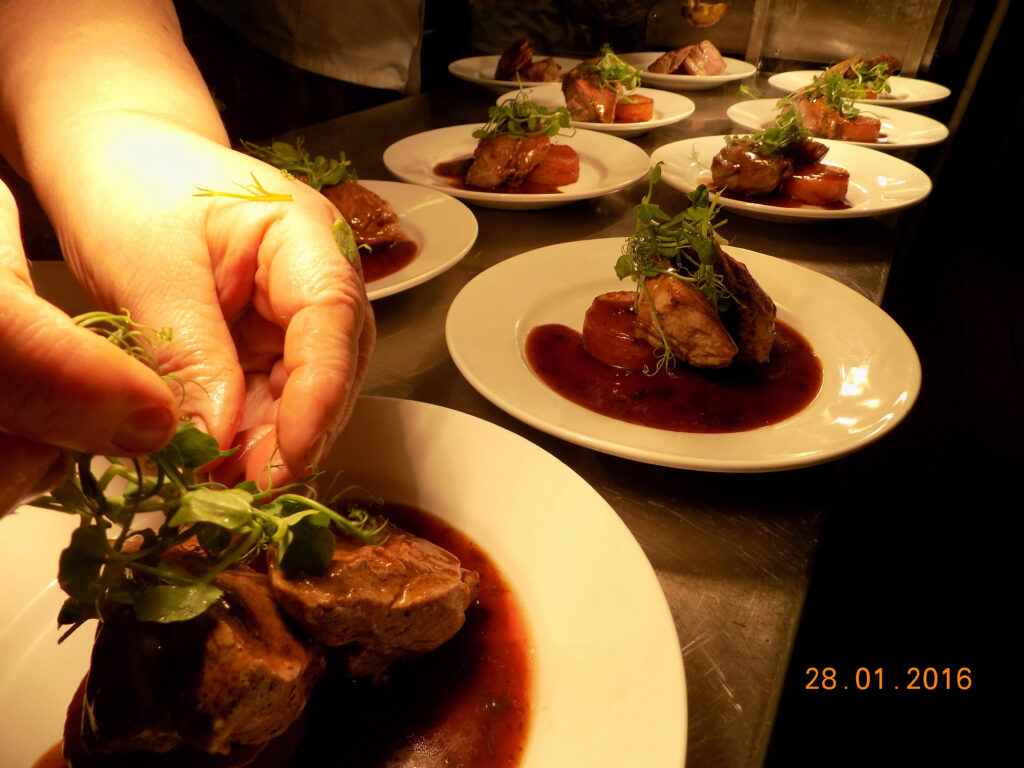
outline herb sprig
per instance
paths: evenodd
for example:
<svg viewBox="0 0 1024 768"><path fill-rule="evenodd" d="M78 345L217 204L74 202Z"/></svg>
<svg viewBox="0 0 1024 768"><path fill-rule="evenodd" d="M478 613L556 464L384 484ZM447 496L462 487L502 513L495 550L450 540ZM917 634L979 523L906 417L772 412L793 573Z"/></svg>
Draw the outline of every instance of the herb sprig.
<svg viewBox="0 0 1024 768"><path fill-rule="evenodd" d="M49 493L31 502L35 506L79 516L79 524L59 560L58 581L67 596L58 617L58 626L71 626L61 640L91 618L101 619L114 605L130 605L138 620L168 623L195 618L221 598L223 592L213 583L216 576L227 568L248 562L269 547L276 547L278 561L283 569L323 570L330 563L334 548L334 530L368 543L385 540L387 522L356 506L342 513L318 499L307 482L263 490L249 481L230 487L202 479L201 468L233 452L220 450L215 439L183 421L167 446L143 460L108 457L106 469L94 474L94 455L76 453L66 479ZM151 334L125 314L91 313L75 319L157 370ZM203 554L198 567L185 568L171 553L182 544L193 541ZM161 332L157 339L169 340L168 332Z"/></svg>
<svg viewBox="0 0 1024 768"><path fill-rule="evenodd" d="M598 75L599 83L602 87L619 83L627 92L641 86L641 73L639 69L630 65L613 52L610 44L605 44L601 47L599 60L593 63L584 63L578 66L583 70L593 71Z"/></svg>
<svg viewBox="0 0 1024 768"><path fill-rule="evenodd" d="M564 129L570 129L571 120L568 110L563 106L550 111L547 107L534 104L520 85L520 90L515 97L504 102L490 107L488 113L488 122L481 128L474 130L473 137L479 139L488 138L499 134L518 139L541 135L552 137L558 134Z"/></svg>
<svg viewBox="0 0 1024 768"><path fill-rule="evenodd" d="M648 191L639 204L634 207L636 219L635 232L626 242L614 268L619 280L630 278L636 283L636 301L646 300L653 309L654 305L646 286L646 280L668 274L699 289L717 313L724 312L735 299L724 283L724 277L714 269L719 257L719 246L723 239L716 231L726 220L715 222L719 212L717 196L713 199L704 185L698 185L688 196L689 206L678 214L670 215L658 205L651 202L654 187L661 178L661 162L652 169ZM674 366L676 361L656 312L652 312L663 341L655 371Z"/></svg>
<svg viewBox="0 0 1024 768"><path fill-rule="evenodd" d="M759 131L744 135L730 135L725 137L726 144L731 144L740 140L749 140L753 142L757 153L766 156L776 156L784 153L785 149L796 140L812 138L812 133L803 123L795 109L791 108L777 114L773 124Z"/></svg>
<svg viewBox="0 0 1024 768"><path fill-rule="evenodd" d="M358 181L358 176L350 161L346 159L344 152L340 152L338 159L329 159L322 155L311 156L304 146L304 138L298 137L294 145L283 141L274 141L268 147L242 140L241 145L247 153L297 177L301 177L305 182L318 191L325 186L332 186L339 183Z"/></svg>

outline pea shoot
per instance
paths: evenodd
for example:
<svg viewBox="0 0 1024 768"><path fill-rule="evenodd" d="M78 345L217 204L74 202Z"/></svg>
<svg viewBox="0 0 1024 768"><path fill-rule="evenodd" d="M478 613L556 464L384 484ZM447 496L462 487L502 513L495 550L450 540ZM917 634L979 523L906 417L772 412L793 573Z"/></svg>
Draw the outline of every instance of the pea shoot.
<svg viewBox="0 0 1024 768"><path fill-rule="evenodd" d="M538 136L554 137L564 129L570 129L570 114L564 106L551 111L546 107L534 104L521 88L514 98L490 107L488 113L489 120L482 128L475 130L472 134L474 138L483 139L498 135L503 135L516 139Z"/></svg>
<svg viewBox="0 0 1024 768"><path fill-rule="evenodd" d="M376 544L386 539L387 522L352 504L342 513L333 508L338 497L353 489L344 489L328 503L318 500L310 485L316 474L303 482L264 490L248 480L231 487L204 479L203 468L233 451L221 451L215 439L183 421L172 440L161 450L142 459L106 458L106 463L89 454L75 453L67 477L49 493L31 502L34 506L78 516L80 522L59 560L58 581L67 596L58 616L58 626L70 626L62 640L90 619L101 619L117 605L129 605L138 620L166 623L189 620L201 614L223 596L213 579L227 568L249 562L270 547L275 547L281 568L320 571L328 566L334 553L334 532ZM92 313L75 318L78 323L102 335L158 372L154 344L170 340L170 331L147 328L133 322L128 314ZM186 569L172 553L187 541L205 556ZM96 465L107 464L97 473Z"/></svg>

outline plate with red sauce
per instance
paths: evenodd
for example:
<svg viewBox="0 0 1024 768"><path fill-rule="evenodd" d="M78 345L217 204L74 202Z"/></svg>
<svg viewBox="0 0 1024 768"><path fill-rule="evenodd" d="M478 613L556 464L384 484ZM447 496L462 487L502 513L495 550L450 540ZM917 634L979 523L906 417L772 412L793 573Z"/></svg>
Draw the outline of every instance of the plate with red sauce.
<svg viewBox="0 0 1024 768"><path fill-rule="evenodd" d="M875 103L868 106L862 104L859 108L862 113L876 117L882 122L878 141L872 142L848 141L844 143L884 150L899 150L937 145L948 137L948 128L936 120L921 114L887 107ZM778 113L778 99L758 99L738 102L728 108L727 115L743 131L758 132L767 125L773 124Z"/></svg>
<svg viewBox="0 0 1024 768"><path fill-rule="evenodd" d="M942 101L951 94L950 89L940 84L905 76L895 75L888 78L890 92L875 99L862 99L857 101L862 104L879 104L899 108L917 107ZM822 74L823 70L795 70L772 75L768 81L770 86L789 92L799 90L809 85Z"/></svg>
<svg viewBox="0 0 1024 768"><path fill-rule="evenodd" d="M368 760L343 753L346 722L363 716L352 710L339 721L337 711L308 713L307 735L298 755L329 749L355 768L386 763L391 744L419 740L424 747L469 742L497 749L493 761L485 754L459 764L556 768L573 765L632 765L641 743L648 768L683 768L688 724L685 677L677 632L660 583L643 551L607 502L574 471L528 440L482 419L431 404L387 398L361 397L345 433L323 468L343 471L342 485L357 484L388 501L385 511L414 532L435 539L481 573L481 604L470 608L463 630L452 639L462 656L446 662L442 645L430 662L454 664L459 671L403 697L397 717L368 703L368 711L384 713L366 723L354 741L376 753ZM59 556L78 518L24 506L0 522L0 658L0 716L5 724L3 765L32 767L59 742L67 706L88 665L93 628L86 625L58 647L56 617L64 595L54 581ZM466 669L493 670L495 651L512 680L511 690L526 693L513 707L490 707ZM515 739L469 733L496 712L516 711L516 720L494 726L523 734ZM577 567L581 561L615 562L615 580L599 569ZM396 731L395 722L414 724ZM410 713L410 701L424 710Z"/></svg>
<svg viewBox="0 0 1024 768"><path fill-rule="evenodd" d="M613 268L625 242L621 237L563 243L531 251L498 263L469 282L452 303L446 322L447 343L453 360L470 384L498 407L531 426L583 447L642 462L685 469L721 472L757 472L783 470L830 461L860 449L892 429L912 407L920 387L921 371L915 348L900 327L875 304L839 282L801 266L756 252L730 247L726 250L746 267L778 306L778 320L806 342L820 364L820 380L808 403L790 415L762 426L724 423L728 431L713 431L724 424L699 424L694 432L633 423L573 401L546 384L530 356L531 336L540 329L559 325L570 340L582 330L585 313L600 293L633 289L632 282L619 283ZM643 396L661 397L656 382L652 381Z"/></svg>
<svg viewBox="0 0 1024 768"><path fill-rule="evenodd" d="M724 190L719 199L721 207L757 218L785 221L806 219L823 220L877 216L909 208L923 201L931 192L932 185L929 176L912 164L881 151L841 141L817 139L829 148L821 163L827 166L837 166L849 172L849 184L845 202L827 207L796 202L777 194L764 197L737 196ZM681 140L659 147L652 155L652 163L663 162L661 181L687 194L703 183L713 190L710 168L714 157L725 145L726 136L720 135Z"/></svg>
<svg viewBox="0 0 1024 768"><path fill-rule="evenodd" d="M436 129L404 138L389 146L384 152L383 161L390 172L403 181L433 188L470 203L484 207L506 209L534 209L554 207L615 192L643 179L650 170L650 158L645 151L627 140L611 135L580 129L553 138L551 143L572 146L579 158L579 179L574 183L558 187L526 184L516 189L502 187L491 189L471 187L460 181L478 143L472 134L482 125L467 124Z"/></svg>
<svg viewBox="0 0 1024 768"><path fill-rule="evenodd" d="M653 129L677 123L692 115L695 110L695 103L686 96L666 91L640 87L630 93L653 99L653 113L650 120L634 122L622 122L600 123L585 121L572 121L574 127L626 137L638 135ZM556 109L565 106L565 98L560 84L556 83L523 88L527 97L533 104L551 109ZM498 106L519 96L518 90L501 95L497 101Z"/></svg>
<svg viewBox="0 0 1024 768"><path fill-rule="evenodd" d="M440 191L393 181L363 180L361 184L390 202L401 222L401 229L408 239L399 241L381 250L361 255L368 297L373 300L395 294L423 283L450 268L464 256L476 241L478 224L472 211L460 201Z"/></svg>

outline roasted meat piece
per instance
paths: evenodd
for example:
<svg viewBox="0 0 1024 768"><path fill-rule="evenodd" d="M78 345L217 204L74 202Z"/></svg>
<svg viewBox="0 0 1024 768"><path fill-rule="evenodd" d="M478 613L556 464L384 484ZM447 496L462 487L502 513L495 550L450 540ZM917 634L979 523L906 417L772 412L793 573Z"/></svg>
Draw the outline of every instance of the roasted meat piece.
<svg viewBox="0 0 1024 768"><path fill-rule="evenodd" d="M777 190L785 178L792 174L794 162L789 157L760 155L756 150L757 146L754 141L747 139L740 139L725 146L712 160L711 171L714 185L720 189L727 189L735 193L757 196L762 196L770 194Z"/></svg>
<svg viewBox="0 0 1024 768"><path fill-rule="evenodd" d="M557 82L560 78L561 67L553 57L549 57L538 61L532 61L520 69L518 73L520 80L524 82Z"/></svg>
<svg viewBox="0 0 1024 768"><path fill-rule="evenodd" d="M675 358L696 367L721 368L730 365L739 349L717 314L701 291L671 275L663 275L644 281L651 300L642 299L638 302L635 334L656 349L664 349L666 340Z"/></svg>
<svg viewBox="0 0 1024 768"><path fill-rule="evenodd" d="M535 62L532 44L527 38L520 38L512 43L508 49L499 57L494 76L496 80L515 80L517 76L522 82L553 82L558 81L561 67L554 58L550 57Z"/></svg>
<svg viewBox="0 0 1024 768"><path fill-rule="evenodd" d="M576 66L563 78L562 86L566 107L573 119L584 122L609 123L614 121L616 108L624 93L624 89L621 83L602 85L597 71ZM595 58L587 60L583 64L593 64L600 60Z"/></svg>
<svg viewBox="0 0 1024 768"><path fill-rule="evenodd" d="M475 601L479 583L479 574L463 569L457 557L430 542L393 527L387 540L381 545L367 545L338 537L333 561L324 574L283 572L270 557L270 578L274 595L279 604L310 637L327 646L346 646L350 653L346 659L351 676L377 676L393 662L425 653L450 639L464 623L466 609Z"/></svg>
<svg viewBox="0 0 1024 768"><path fill-rule="evenodd" d="M803 125L816 136L821 138L871 142L877 140L881 129L881 121L873 116L861 113L847 119L839 110L829 107L824 99L810 99L804 95L797 95L791 102Z"/></svg>
<svg viewBox="0 0 1024 768"><path fill-rule="evenodd" d="M503 134L498 134L480 140L474 152L474 159L466 174L466 183L471 186L488 189L497 187L504 184L513 187L521 185L526 177L544 158L550 148L550 139L542 135L515 139Z"/></svg>
<svg viewBox="0 0 1024 768"><path fill-rule="evenodd" d="M745 265L733 258L720 248L716 271L723 275L724 283L736 301L726 314L725 323L738 348L737 361L760 363L768 362L773 345L776 310L774 302L755 280Z"/></svg>
<svg viewBox="0 0 1024 768"><path fill-rule="evenodd" d="M402 237L400 220L390 203L366 187L356 182L344 182L332 186L324 187L321 191L338 209L352 228L357 245L366 245L372 247L389 244Z"/></svg>
<svg viewBox="0 0 1024 768"><path fill-rule="evenodd" d="M222 600L196 619L168 624L137 621L129 610L121 610L102 622L95 641L86 686L82 741L93 754L141 751L163 752L183 744L208 753L226 754L234 744L260 744L284 732L298 719L325 666L320 652L296 636L272 598L267 575L245 568L234 568L219 574L214 582L226 592Z"/></svg>
<svg viewBox="0 0 1024 768"><path fill-rule="evenodd" d="M704 40L697 44L685 46L665 53L648 66L648 71L655 73L700 76L712 76L722 74L726 68L726 62L716 47L708 40Z"/></svg>

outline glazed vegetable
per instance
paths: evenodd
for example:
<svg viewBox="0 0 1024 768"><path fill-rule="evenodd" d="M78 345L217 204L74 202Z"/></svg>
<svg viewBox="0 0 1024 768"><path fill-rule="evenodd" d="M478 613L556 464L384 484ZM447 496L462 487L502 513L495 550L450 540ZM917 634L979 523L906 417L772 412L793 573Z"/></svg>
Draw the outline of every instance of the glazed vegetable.
<svg viewBox="0 0 1024 768"><path fill-rule="evenodd" d="M50 493L32 502L35 506L79 516L79 523L59 561L58 582L67 595L58 618L59 626L71 626L65 637L90 618L101 619L114 604L130 605L139 621L169 622L188 620L203 612L223 594L212 579L223 570L249 561L272 545L277 548L278 563L285 569L322 570L329 564L334 551L334 531L366 541L381 541L387 523L354 506L341 514L317 499L307 482L262 491L251 481L228 487L204 479L202 468L232 452L220 450L215 439L183 421L169 444L144 460L109 457L103 463L90 454L75 454L67 478ZM126 314L92 313L76 318L76 322L100 334L157 371L154 344L170 340L170 331L141 327ZM207 557L199 574L183 568L167 557L169 551L192 539Z"/></svg>

